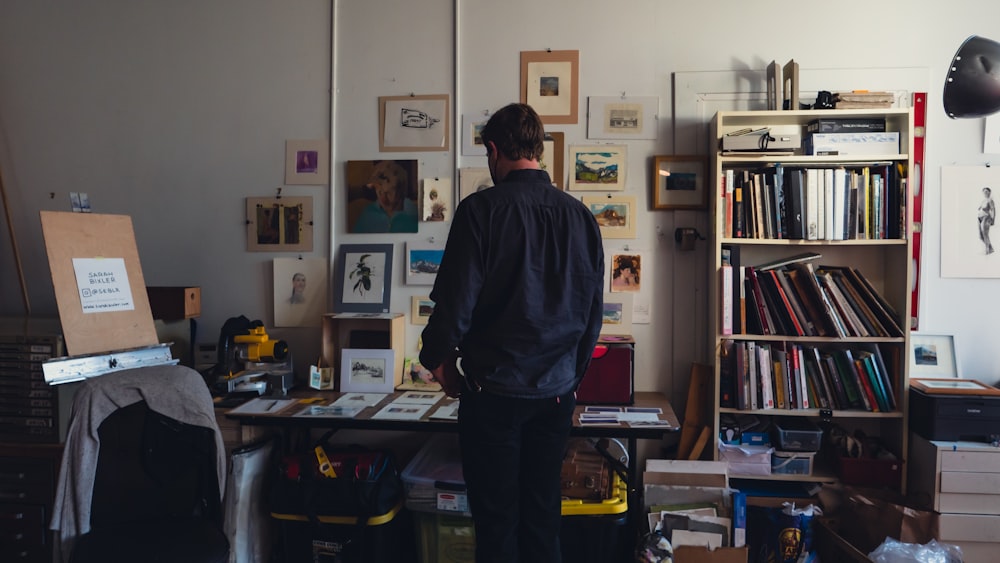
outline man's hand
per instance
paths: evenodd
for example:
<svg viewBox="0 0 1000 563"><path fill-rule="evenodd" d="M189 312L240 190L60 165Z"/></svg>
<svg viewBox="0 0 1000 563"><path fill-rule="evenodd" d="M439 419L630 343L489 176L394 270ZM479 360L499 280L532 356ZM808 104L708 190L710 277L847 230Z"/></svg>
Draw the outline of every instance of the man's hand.
<svg viewBox="0 0 1000 563"><path fill-rule="evenodd" d="M462 377L457 368L456 362L457 358L457 354L452 354L443 362L437 367L431 371L434 378L441 386L443 391L448 397L455 398L460 396L463 384Z"/></svg>

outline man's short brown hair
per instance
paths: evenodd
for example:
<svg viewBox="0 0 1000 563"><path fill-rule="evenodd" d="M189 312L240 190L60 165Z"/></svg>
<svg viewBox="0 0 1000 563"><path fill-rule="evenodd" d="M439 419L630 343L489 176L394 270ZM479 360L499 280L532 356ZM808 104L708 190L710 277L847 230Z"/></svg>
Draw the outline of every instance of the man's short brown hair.
<svg viewBox="0 0 1000 563"><path fill-rule="evenodd" d="M481 131L481 138L484 144L488 142L493 142L497 148L507 159L514 160L524 159L539 160L543 153L544 128L539 116L529 105L517 103L511 103L493 114Z"/></svg>

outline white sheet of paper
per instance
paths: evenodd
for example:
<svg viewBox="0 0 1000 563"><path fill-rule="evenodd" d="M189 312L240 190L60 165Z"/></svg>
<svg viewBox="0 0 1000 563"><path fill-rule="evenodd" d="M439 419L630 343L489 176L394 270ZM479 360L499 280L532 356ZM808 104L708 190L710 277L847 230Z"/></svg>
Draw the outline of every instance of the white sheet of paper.
<svg viewBox="0 0 1000 563"><path fill-rule="evenodd" d="M283 399L255 398L243 404L228 411L231 414L275 414L279 412L290 405L298 403L297 399Z"/></svg>
<svg viewBox="0 0 1000 563"><path fill-rule="evenodd" d="M84 314L135 310L124 258L72 258L81 303Z"/></svg>
<svg viewBox="0 0 1000 563"><path fill-rule="evenodd" d="M417 420L421 418L429 409L432 405L406 404L398 404L394 402L386 406L371 417L375 419L415 420Z"/></svg>
<svg viewBox="0 0 1000 563"><path fill-rule="evenodd" d="M381 393L370 393L350 392L343 395L333 402L332 405L341 406L359 406L363 407L374 406L383 400L389 394Z"/></svg>
<svg viewBox="0 0 1000 563"><path fill-rule="evenodd" d="M439 406L430 416L431 419L456 420L458 419L459 400L454 400L453 402Z"/></svg>
<svg viewBox="0 0 1000 563"><path fill-rule="evenodd" d="M409 391L396 398L393 402L393 404L416 404L431 405L435 404L445 396L443 392Z"/></svg>
<svg viewBox="0 0 1000 563"><path fill-rule="evenodd" d="M622 422L654 422L659 420L657 413L633 412L623 412L617 414L618 420Z"/></svg>

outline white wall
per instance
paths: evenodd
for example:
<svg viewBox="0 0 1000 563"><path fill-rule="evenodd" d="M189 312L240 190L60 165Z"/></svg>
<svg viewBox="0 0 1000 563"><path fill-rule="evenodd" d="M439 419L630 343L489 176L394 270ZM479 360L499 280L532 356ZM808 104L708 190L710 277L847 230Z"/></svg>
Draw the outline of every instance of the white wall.
<svg viewBox="0 0 1000 563"><path fill-rule="evenodd" d="M226 318L241 314L271 322L271 260L280 254L245 253L243 198L273 195L283 181L283 141L327 137L333 108L333 187L285 187L283 194L314 196L317 219L314 256L331 256L341 242L394 242L399 273L407 235L351 236L343 233L343 163L349 159L417 158L423 177L451 177L458 166L484 166L483 158L460 156L461 138L452 138L452 152L378 153L377 96L451 93L455 116L499 107L518 98L520 50L580 50L581 116L588 96L653 95L660 97L660 135L656 141L629 141L628 192L647 202L649 156L695 150L684 137L673 147L673 72L760 70L771 60L798 60L808 81L822 83L823 69L904 68L927 68L928 113L920 331L954 334L965 373L995 383L1000 371L992 358L990 320L1000 317L997 280L942 279L939 273L939 167L950 164L982 164L983 120L947 120L939 103L943 77L955 49L970 33L1000 39L1000 4L987 0L964 0L953 3L844 0L834 4L705 0L693 6L657 0L516 0L500 3L477 0L337 0L172 2L97 0L89 2L0 2L0 161L35 315L57 314L37 214L40 209L69 210L68 191L88 191L96 212L132 214L145 277L149 285L201 285L204 297L199 337L213 341ZM640 216L636 241L607 240L608 253L628 248L646 253L652 323L636 326L638 388L663 390L682 407L690 362L705 359L705 243L692 252L677 252L671 237L675 226L707 227L703 212L651 211ZM7 239L0 237L0 314L21 314L18 284ZM289 341L300 365L317 355L320 334L311 328L272 331ZM429 289L404 285L402 273L394 276L392 309L408 313L410 297ZM566 144L587 142L585 118L578 124L552 128L566 132ZM446 237L447 225L422 224L415 240ZM408 325L408 353L415 353L419 327Z"/></svg>

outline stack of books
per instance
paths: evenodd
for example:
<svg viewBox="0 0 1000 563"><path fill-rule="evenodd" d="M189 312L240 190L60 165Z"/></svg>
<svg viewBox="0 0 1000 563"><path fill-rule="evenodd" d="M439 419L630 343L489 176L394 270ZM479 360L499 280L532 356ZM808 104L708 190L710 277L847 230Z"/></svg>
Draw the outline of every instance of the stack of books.
<svg viewBox="0 0 1000 563"><path fill-rule="evenodd" d="M893 93L889 92L873 92L865 90L845 92L837 92L834 96L834 107L837 109L865 109L888 108L892 107L895 101L895 97Z"/></svg>

